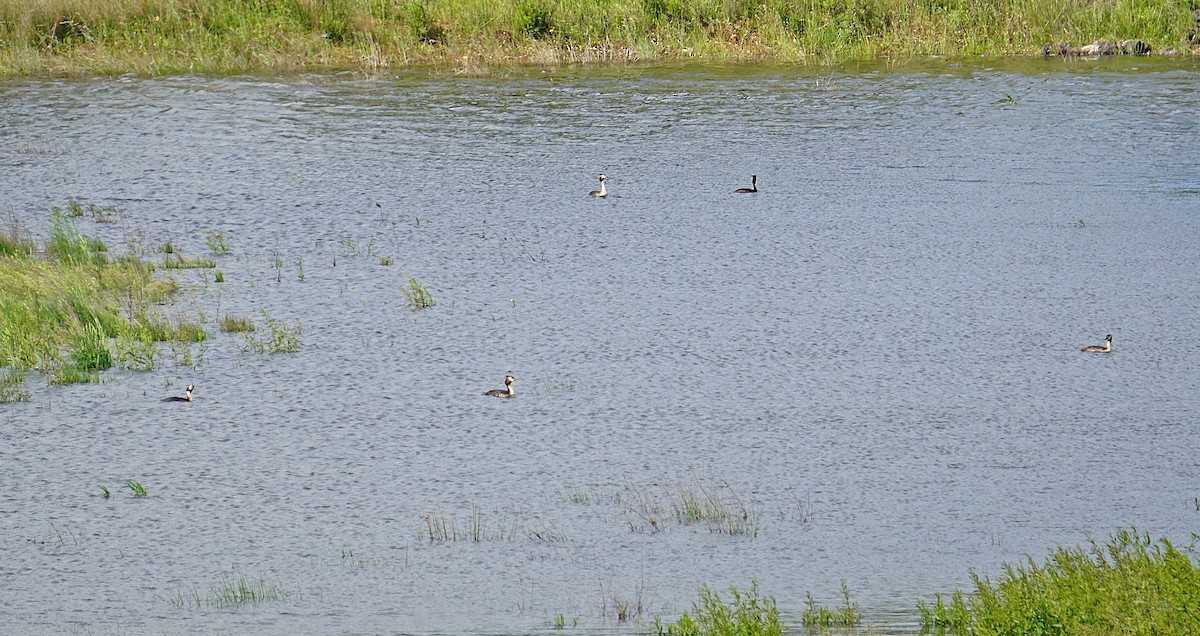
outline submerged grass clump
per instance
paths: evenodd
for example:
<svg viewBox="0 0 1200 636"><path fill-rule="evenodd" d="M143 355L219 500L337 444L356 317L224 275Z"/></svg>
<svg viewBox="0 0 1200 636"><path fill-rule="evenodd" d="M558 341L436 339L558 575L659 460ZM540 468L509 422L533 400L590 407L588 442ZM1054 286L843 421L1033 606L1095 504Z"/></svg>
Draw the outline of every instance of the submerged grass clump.
<svg viewBox="0 0 1200 636"><path fill-rule="evenodd" d="M0 371L0 404L19 402L25 402L30 399L30 395L23 389L24 377L24 373L20 371Z"/></svg>
<svg viewBox="0 0 1200 636"><path fill-rule="evenodd" d="M1104 545L1091 541L1089 549L1059 547L1040 565L1031 558L1026 563L1006 567L1003 575L994 581L971 574L976 590L968 597L956 592L947 606L939 596L933 608L919 602L923 626L952 633L985 636L1012 634L1118 634L1140 636L1195 633L1200 621L1200 567L1193 558L1175 548L1167 538L1152 542L1148 534L1133 529L1119 531Z"/></svg>
<svg viewBox="0 0 1200 636"><path fill-rule="evenodd" d="M409 276L407 287L401 284L400 289L405 298L406 304L416 309L432 307L436 304L432 295L428 290L425 285L419 282L414 278Z"/></svg>
<svg viewBox="0 0 1200 636"><path fill-rule="evenodd" d="M784 632L775 599L760 593L757 581L753 581L750 590L740 590L734 586L730 586L731 602L727 603L715 592L704 586L699 589L700 598L688 612L684 612L676 622L664 625L660 617L655 618L651 633L658 636L779 636Z"/></svg>
<svg viewBox="0 0 1200 636"><path fill-rule="evenodd" d="M221 321L221 328L223 332L230 333L248 333L255 330L255 325L249 317L236 316L226 313Z"/></svg>
<svg viewBox="0 0 1200 636"><path fill-rule="evenodd" d="M284 353L290 353L298 351L300 347L299 336L301 332L299 324L289 325L282 321L276 319L264 309L259 309L264 321L265 330L252 329L248 331L242 331L244 350L267 354Z"/></svg>
<svg viewBox="0 0 1200 636"><path fill-rule="evenodd" d="M734 490L726 482L723 489L698 483L695 488L687 484L677 484L669 494L676 519L681 523L706 523L712 532L725 534L757 536L757 514L747 510Z"/></svg>
<svg viewBox="0 0 1200 636"><path fill-rule="evenodd" d="M215 256L224 256L229 254L230 250L227 238L223 232L215 231L209 231L206 235L206 243L211 253Z"/></svg>
<svg viewBox="0 0 1200 636"><path fill-rule="evenodd" d="M631 531L653 533L664 531L672 517L680 525L705 524L710 532L734 536L757 537L759 530L759 513L747 507L728 483L705 484L698 482L693 483L681 482L662 488L666 501L653 490L642 490L630 488L613 494L610 499L617 504Z"/></svg>
<svg viewBox="0 0 1200 636"><path fill-rule="evenodd" d="M14 232L2 236L0 254L0 368L43 371L52 383L98 382L97 372L119 365L135 369L152 369L159 341L201 342L206 336L201 326L185 319L167 321L150 308L169 299L178 287L173 280L155 278L153 266L129 255L111 259L103 243L83 236L68 213L58 209L52 212L52 233L42 253L31 239Z"/></svg>
<svg viewBox="0 0 1200 636"><path fill-rule="evenodd" d="M466 527L460 526L457 514L453 512L447 514L439 510L422 513L422 527L418 534L420 539L432 543L450 543L462 540L474 542L495 541L511 541L516 538L518 530L517 523L504 512L498 509L494 511L494 518L488 517L477 503L472 502ZM527 529L527 536L533 537L538 533L537 529Z"/></svg>
<svg viewBox="0 0 1200 636"><path fill-rule="evenodd" d="M199 609L207 607L229 609L235 609L248 606L255 606L265 602L283 600L286 596L280 585L267 581L261 577L250 577L235 569L231 574L223 574L220 581L201 591L193 585L190 591L177 590L164 598L174 607L179 608Z"/></svg>
<svg viewBox="0 0 1200 636"><path fill-rule="evenodd" d="M171 252L164 255L163 262L164 269L210 269L216 267L216 263L212 258L204 257L188 258L176 252Z"/></svg>
<svg viewBox="0 0 1200 636"><path fill-rule="evenodd" d="M852 601L850 595L846 581L842 579L841 585L843 600L841 605L835 609L831 609L816 602L811 593L807 594L807 606L802 615L802 621L805 626L811 628L846 627L858 626L861 622L861 612L857 603Z"/></svg>

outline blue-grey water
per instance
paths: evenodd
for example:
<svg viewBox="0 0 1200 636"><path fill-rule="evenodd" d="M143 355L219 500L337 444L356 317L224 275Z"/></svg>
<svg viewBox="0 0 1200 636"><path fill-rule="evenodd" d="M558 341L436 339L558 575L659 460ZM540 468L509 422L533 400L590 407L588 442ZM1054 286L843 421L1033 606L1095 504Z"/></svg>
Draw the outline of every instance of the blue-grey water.
<svg viewBox="0 0 1200 636"><path fill-rule="evenodd" d="M80 216L80 230L155 261L167 241L186 256L213 256L206 241L219 232L231 248L212 269L173 271L182 289L163 315L206 319L204 345L163 347L153 372L110 370L97 385L50 386L36 373L26 379L31 401L0 407L0 633L513 634L551 631L559 616L574 633L633 633L691 607L701 583L720 590L758 583L797 630L807 595L834 607L843 581L878 634L917 630L916 600L970 586L970 571L997 577L1006 565L1131 527L1186 545L1200 525L1200 183L1200 65L1190 60L1061 60L816 70L788 67L563 69L480 79L442 75L134 78L0 81L0 222L47 237L50 209L73 199L111 209L111 223ZM225 313L300 330L299 352L261 355L218 327ZM677 521L672 504L689 494L716 499L737 518L715 526ZM216 592L243 576L282 597L231 608L216 602ZM414 311L400 292L411 277L428 287L437 305ZM516 375L514 400L482 396ZM192 382L195 403L162 403ZM1112 354L1080 353L1113 333ZM608 199L586 196L607 173ZM759 193L734 195L756 173ZM149 496L134 497L124 481L140 482Z"/></svg>

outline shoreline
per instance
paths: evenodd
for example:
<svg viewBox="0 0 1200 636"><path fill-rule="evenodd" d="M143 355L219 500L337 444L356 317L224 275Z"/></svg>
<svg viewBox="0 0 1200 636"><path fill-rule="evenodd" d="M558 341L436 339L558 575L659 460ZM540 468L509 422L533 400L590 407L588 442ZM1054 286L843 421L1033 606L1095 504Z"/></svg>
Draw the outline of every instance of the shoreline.
<svg viewBox="0 0 1200 636"><path fill-rule="evenodd" d="M723 64L791 64L821 68L856 62L900 63L927 58L967 59L1089 55L1100 42L1138 41L1146 48L1110 47L1102 54L1192 57L1200 56L1200 11L1143 0L1102 0L1081 4L1044 0L1005 0L982 7L960 0L762 0L758 3L699 0L600 0L591 4L572 0L502 0L478 5L461 0L287 0L271 3L236 0L100 0L85 6L70 0L47 0L29 8L23 0L0 0L0 77L70 77L210 73L358 71L372 73L421 69L483 76L508 69L562 66L616 66L684 62Z"/></svg>

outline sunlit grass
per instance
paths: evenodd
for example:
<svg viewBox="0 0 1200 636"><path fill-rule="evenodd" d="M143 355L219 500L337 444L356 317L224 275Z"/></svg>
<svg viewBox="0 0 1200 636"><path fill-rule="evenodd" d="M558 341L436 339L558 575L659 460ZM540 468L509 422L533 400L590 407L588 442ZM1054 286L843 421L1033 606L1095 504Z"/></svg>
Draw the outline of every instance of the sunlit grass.
<svg viewBox="0 0 1200 636"><path fill-rule="evenodd" d="M406 304L416 309L433 307L436 302L426 286L410 276L408 280L407 286L401 285L400 290L405 299Z"/></svg>
<svg viewBox="0 0 1200 636"><path fill-rule="evenodd" d="M843 599L841 604L834 609L818 604L810 592L807 596L806 608L803 612L802 621L805 626L810 628L853 627L861 624L861 612L858 604L852 601L846 580L842 579L841 586Z"/></svg>
<svg viewBox="0 0 1200 636"><path fill-rule="evenodd" d="M216 268L216 263L212 258L206 257L198 257L192 258L186 257L176 252L165 254L163 261L163 265L164 269L177 269Z"/></svg>
<svg viewBox="0 0 1200 636"><path fill-rule="evenodd" d="M205 339L205 332L199 324L182 318L167 320L155 314L151 308L168 300L178 288L174 280L155 277L153 266L129 255L111 259L104 243L83 236L69 213L57 208L52 212L52 232L43 252L30 237L11 232L0 239L0 305L0 368L41 371L51 383L97 382L99 372L118 365L136 369L153 368L157 342L172 340L195 342Z"/></svg>
<svg viewBox="0 0 1200 636"><path fill-rule="evenodd" d="M728 603L722 599L719 594L706 586L702 586L699 591L700 599L674 623L663 624L661 617L655 617L651 633L657 636L782 636L783 627L775 599L770 596L764 596L759 590L757 581L753 581L750 590L741 590L731 586L729 590L731 599Z"/></svg>
<svg viewBox="0 0 1200 636"><path fill-rule="evenodd" d="M708 484L694 481L677 483L660 488L627 488L613 493L607 500L616 505L631 532L657 533L666 530L671 520L680 525L704 524L712 533L755 538L759 532L759 512L746 505L728 483ZM586 503L592 496L587 493L575 493L568 498L576 503Z"/></svg>
<svg viewBox="0 0 1200 636"><path fill-rule="evenodd" d="M234 609L262 604L266 602L283 600L286 596L281 586L273 582L269 582L261 577L251 577L238 570L234 570L231 574L222 575L220 581L211 585L203 591L193 585L188 591L176 590L163 598L174 607L184 609L221 608L226 609Z"/></svg>
<svg viewBox="0 0 1200 636"><path fill-rule="evenodd" d="M221 331L229 333L246 333L254 331L256 327L250 317L238 316L226 313L221 320Z"/></svg>
<svg viewBox="0 0 1200 636"><path fill-rule="evenodd" d="M133 480L126 480L125 487L132 491L133 495L136 497L147 497L147 490L138 482Z"/></svg>
<svg viewBox="0 0 1200 636"><path fill-rule="evenodd" d="M1200 567L1194 558L1176 548L1168 539L1152 541L1147 533L1121 529L1102 545L1092 540L1087 548L1058 547L1040 564L1031 557L1024 563L1006 566L1002 575L993 580L973 574L974 590L970 596L955 592L947 605L940 595L932 606L919 602L923 626L957 635L999 636L1009 634L1116 634L1140 636L1163 634L1193 634L1200 623Z"/></svg>
<svg viewBox="0 0 1200 636"><path fill-rule="evenodd" d="M473 501L465 522L461 524L458 513L453 511L447 513L441 510L427 511L421 515L421 528L418 534L421 540L434 544L464 541L476 542L495 541L512 541L518 536L520 528L517 520L504 511L497 508L489 514L478 504ZM527 538L541 540L558 540L554 530L543 526L526 525L525 532Z"/></svg>
<svg viewBox="0 0 1200 636"><path fill-rule="evenodd" d="M224 233L217 231L211 231L206 234L206 243L211 253L215 256L221 256L228 255L230 252L228 241Z"/></svg>
<svg viewBox="0 0 1200 636"><path fill-rule="evenodd" d="M81 73L116 74L126 72L150 74L266 69L357 68L371 71L416 65L442 65L464 70L514 64L623 63L662 59L771 60L820 64L848 60L938 55L967 56L1037 53L1048 42L1088 43L1099 38L1143 38L1156 50L1168 47L1187 49L1186 35L1192 26L1189 3L1148 0L1094 0L1082 3L1057 0L1001 0L994 2L955 0L501 0L486 3L469 0L281 0L274 2L237 0L0 0L0 74Z"/></svg>
<svg viewBox="0 0 1200 636"><path fill-rule="evenodd" d="M264 329L254 329L241 332L243 337L243 350L266 354L291 353L299 350L301 329L298 323L290 325L281 320L276 319L264 309L259 309L263 320Z"/></svg>
<svg viewBox="0 0 1200 636"><path fill-rule="evenodd" d="M23 385L25 378L25 374L21 371L13 371L0 371L0 404L19 402L25 402L29 400L30 396L24 389Z"/></svg>

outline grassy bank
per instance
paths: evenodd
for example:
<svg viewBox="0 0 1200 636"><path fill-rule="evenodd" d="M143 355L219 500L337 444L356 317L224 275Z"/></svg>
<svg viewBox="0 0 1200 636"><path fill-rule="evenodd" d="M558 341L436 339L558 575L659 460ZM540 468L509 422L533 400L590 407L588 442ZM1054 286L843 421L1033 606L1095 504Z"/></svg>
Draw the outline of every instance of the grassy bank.
<svg viewBox="0 0 1200 636"><path fill-rule="evenodd" d="M1041 565L1030 559L1027 563L1009 567L995 581L974 576L975 591L968 597L956 592L947 604L940 596L933 606L920 604L924 627L943 633L989 636L1032 634L1125 635L1190 634L1200 633L1200 565L1165 539L1154 542L1147 535L1132 531L1119 531L1105 544L1093 543L1088 549L1059 547Z"/></svg>
<svg viewBox="0 0 1200 636"><path fill-rule="evenodd" d="M178 287L173 280L154 277L153 266L132 256L111 258L104 243L83 236L68 215L56 209L51 238L43 247L16 229L0 234L0 371L8 378L24 379L26 369L42 372L50 382L62 383L98 381L97 372L116 366L134 369L153 369L158 353L158 343L167 341L196 342L206 337L199 325L182 319L168 320L152 308L170 297ZM5 394L24 395L19 389L11 388Z"/></svg>
<svg viewBox="0 0 1200 636"><path fill-rule="evenodd" d="M771 60L821 64L847 60L936 55L950 56L1035 54L1048 42L1088 43L1099 38L1140 38L1157 50L1190 50L1189 34L1194 28L1192 0L0 0L0 75L215 72L352 68L370 70L432 64L466 71L515 64L619 62L693 58L712 60Z"/></svg>

